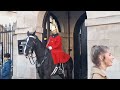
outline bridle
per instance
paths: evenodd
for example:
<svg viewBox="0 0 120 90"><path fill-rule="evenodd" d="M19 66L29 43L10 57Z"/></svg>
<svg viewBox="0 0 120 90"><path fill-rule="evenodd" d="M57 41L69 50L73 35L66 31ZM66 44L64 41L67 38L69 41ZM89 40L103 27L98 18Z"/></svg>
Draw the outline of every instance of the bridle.
<svg viewBox="0 0 120 90"><path fill-rule="evenodd" d="M30 49L30 53L29 51L28 58L29 60L32 65L36 64L36 60L32 60L35 58L37 58L35 57L37 56L33 57L33 48L29 45L26 43L26 47L29 47ZM27 39L30 37L34 37L32 36L28 36ZM34 40L33 42L35 44L36 44ZM26 58L27 58L27 57L26 56Z"/></svg>
<svg viewBox="0 0 120 90"><path fill-rule="evenodd" d="M35 57L37 56L33 57L33 48L26 43L26 47L29 47L31 51L30 52L28 55L29 60L32 65L36 64L36 61L38 60L34 60L32 59L37 58ZM43 60L42 59L41 63L38 63L37 61L37 67L40 67L44 62L46 58L47 60L47 57L45 57L47 52L45 49L45 54ZM35 39L34 40L37 39L33 36L28 36L27 38L31 37ZM33 41L34 45L36 45L38 44L34 41ZM27 40L27 42L28 42L28 41ZM32 61L31 62L31 60L32 60ZM32 64L32 62L33 62L33 63Z"/></svg>
<svg viewBox="0 0 120 90"><path fill-rule="evenodd" d="M37 56L33 57L33 53L30 53L28 57L29 60L32 65L36 64L36 60L32 60L35 58L37 58L35 57Z"/></svg>

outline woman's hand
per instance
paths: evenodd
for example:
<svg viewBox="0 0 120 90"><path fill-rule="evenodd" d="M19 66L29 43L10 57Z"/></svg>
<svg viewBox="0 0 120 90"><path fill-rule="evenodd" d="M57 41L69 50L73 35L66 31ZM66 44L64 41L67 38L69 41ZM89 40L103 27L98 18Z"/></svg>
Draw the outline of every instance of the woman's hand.
<svg viewBox="0 0 120 90"><path fill-rule="evenodd" d="M49 48L47 49L52 50L52 47L50 46L47 47Z"/></svg>

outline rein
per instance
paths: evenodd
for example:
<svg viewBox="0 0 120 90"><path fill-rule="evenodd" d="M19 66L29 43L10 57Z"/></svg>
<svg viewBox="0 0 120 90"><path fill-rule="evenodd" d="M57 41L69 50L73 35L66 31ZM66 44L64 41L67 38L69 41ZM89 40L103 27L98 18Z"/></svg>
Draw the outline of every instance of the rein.
<svg viewBox="0 0 120 90"><path fill-rule="evenodd" d="M46 55L47 53L45 49L45 54L43 60L42 59L41 63L38 63L37 61L37 67L41 67L41 66L47 58Z"/></svg>
<svg viewBox="0 0 120 90"><path fill-rule="evenodd" d="M33 57L33 53L32 53L32 50L28 57L31 64L34 65L36 63L36 60L33 60L33 58L36 58L36 56L35 57ZM26 45L26 46L31 48L29 45ZM33 43L36 44L34 40ZM32 62L31 59L32 59ZM32 63L33 62L33 63Z"/></svg>
<svg viewBox="0 0 120 90"><path fill-rule="evenodd" d="M35 62L38 60L34 60L32 59L37 58L35 57L37 56L33 57L33 53L30 53L28 57L30 62L32 65L37 64L37 67L41 67L41 66L44 62L46 58L47 60L46 54L47 52L45 48L45 54L43 59L41 63ZM37 45L35 42L35 41L32 42L36 45ZM29 47L31 46L27 45L25 45Z"/></svg>
<svg viewBox="0 0 120 90"><path fill-rule="evenodd" d="M36 60L33 60L33 58L36 58L36 56L35 57L33 57L33 54L31 53L28 58L29 58L30 63L33 65L36 63ZM32 61L31 61L32 58ZM32 63L32 62L34 62Z"/></svg>

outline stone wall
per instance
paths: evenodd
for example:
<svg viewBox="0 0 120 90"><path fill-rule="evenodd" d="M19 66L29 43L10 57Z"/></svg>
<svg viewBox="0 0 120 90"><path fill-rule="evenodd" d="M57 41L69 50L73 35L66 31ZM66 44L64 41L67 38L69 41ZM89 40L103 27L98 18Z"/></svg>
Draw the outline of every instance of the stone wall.
<svg viewBox="0 0 120 90"><path fill-rule="evenodd" d="M88 48L87 46L88 52L88 79L90 76L91 68L93 64L92 63L90 57L90 51L92 46L95 45L106 45L111 48L110 49L112 54L115 58L114 63L113 61L113 66L108 68L107 71L107 76L108 74L109 78L114 79L119 78L120 80L120 67L119 69L120 65L120 39L119 41L120 33L120 12L109 11L103 12L97 12L99 11L95 12L90 11L86 13L88 14L87 15L88 19L86 20L87 32L87 44Z"/></svg>
<svg viewBox="0 0 120 90"><path fill-rule="evenodd" d="M13 77L11 78L16 79L35 79L36 77L36 72L35 65L31 65L28 58L27 60L26 57L23 55L19 55L18 52L18 40L21 40L26 38L26 34L19 34L12 36L14 37L13 40L14 38L13 46L14 44L13 49L13 53L14 51L13 56L13 61L14 59L13 64Z"/></svg>
<svg viewBox="0 0 120 90"><path fill-rule="evenodd" d="M13 77L11 78L16 79L35 79L37 78L36 73L36 69L35 65L30 64L29 60L27 59L26 58L24 55L19 55L18 52L18 40L22 40L26 38L27 36L27 31L32 32L34 32L36 29L37 33L38 34L36 34L41 41L42 34L41 36L43 30L42 25L41 27L38 23L38 13L42 15L43 14L45 13L41 11L40 12L36 11L17 11L17 29L15 30L14 41L13 48L14 46L14 50L13 53L14 51L13 61L14 59L13 64ZM42 18L39 22L39 23L42 22L43 17L40 18Z"/></svg>
<svg viewBox="0 0 120 90"><path fill-rule="evenodd" d="M8 11L0 11L0 24L4 25L7 24L8 26L9 23L13 24L13 22L16 22L16 12Z"/></svg>

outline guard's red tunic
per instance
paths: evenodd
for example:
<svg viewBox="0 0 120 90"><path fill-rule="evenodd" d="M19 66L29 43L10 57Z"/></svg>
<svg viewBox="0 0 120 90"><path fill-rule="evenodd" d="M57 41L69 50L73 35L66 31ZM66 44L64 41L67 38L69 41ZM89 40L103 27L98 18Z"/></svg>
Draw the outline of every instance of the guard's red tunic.
<svg viewBox="0 0 120 90"><path fill-rule="evenodd" d="M55 64L62 63L66 63L70 58L69 54L66 54L62 49L62 37L61 39L60 35L56 35L58 36L53 37L55 36L50 36L49 40L46 47L48 48L48 46L51 46L52 48L51 52L54 63Z"/></svg>

